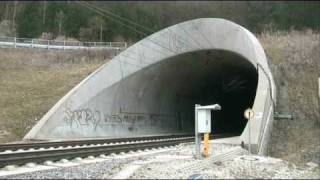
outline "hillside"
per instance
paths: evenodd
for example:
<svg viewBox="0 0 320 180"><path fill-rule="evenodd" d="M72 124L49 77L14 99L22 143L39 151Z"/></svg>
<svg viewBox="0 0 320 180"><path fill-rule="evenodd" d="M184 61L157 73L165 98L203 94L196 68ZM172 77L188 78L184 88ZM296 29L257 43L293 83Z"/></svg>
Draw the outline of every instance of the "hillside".
<svg viewBox="0 0 320 180"><path fill-rule="evenodd" d="M295 161L303 163L303 162L314 161L320 164L320 104L318 94L318 79L320 76L320 34L309 30L307 31L278 32L270 34L266 33L258 37L266 51L273 73L277 87L277 104L276 111L283 113L289 113L294 115L294 120L279 119L274 121L271 146L268 153L273 156Z"/></svg>
<svg viewBox="0 0 320 180"><path fill-rule="evenodd" d="M0 95L0 143L20 140L45 113L66 93L78 83L102 64L115 55L114 52L105 51L82 51L78 50L72 51L43 50L35 49L4 49L0 48Z"/></svg>
<svg viewBox="0 0 320 180"><path fill-rule="evenodd" d="M261 33L264 29L275 30L286 30L293 29L300 30L306 28L310 28L316 30L320 30L320 2L290 1L192 1L125 1L91 1L87 2L71 1L0 1L0 36L15 36L23 38L40 38L38 37L53 39L62 35L68 37L75 38L82 41L136 41L142 38L146 35L164 28L187 20L199 18L210 17L223 18L228 19L256 33Z"/></svg>

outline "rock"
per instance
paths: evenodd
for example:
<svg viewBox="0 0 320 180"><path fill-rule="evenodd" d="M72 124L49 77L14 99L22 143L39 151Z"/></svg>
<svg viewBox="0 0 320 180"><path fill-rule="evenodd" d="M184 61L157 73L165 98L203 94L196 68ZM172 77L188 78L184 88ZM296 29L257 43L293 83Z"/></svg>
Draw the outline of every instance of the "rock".
<svg viewBox="0 0 320 180"><path fill-rule="evenodd" d="M3 169L7 171L12 171L16 169L16 166L14 165L8 165L3 168Z"/></svg>
<svg viewBox="0 0 320 180"><path fill-rule="evenodd" d="M37 164L31 162L24 165L29 168L34 168L36 165Z"/></svg>
<svg viewBox="0 0 320 180"><path fill-rule="evenodd" d="M316 168L320 166L319 165L313 162L310 162L306 163L306 165L312 168Z"/></svg>
<svg viewBox="0 0 320 180"><path fill-rule="evenodd" d="M203 179L202 175L200 174L194 174L190 176L186 179Z"/></svg>

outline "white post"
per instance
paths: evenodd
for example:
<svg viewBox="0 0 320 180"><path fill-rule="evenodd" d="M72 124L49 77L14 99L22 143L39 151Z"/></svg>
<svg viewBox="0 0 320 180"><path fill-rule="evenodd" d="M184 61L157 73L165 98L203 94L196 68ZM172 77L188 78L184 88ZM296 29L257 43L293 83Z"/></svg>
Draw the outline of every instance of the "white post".
<svg viewBox="0 0 320 180"><path fill-rule="evenodd" d="M249 118L248 127L249 131L248 135L249 139L248 141L249 145L249 152L251 155L251 121Z"/></svg>
<svg viewBox="0 0 320 180"><path fill-rule="evenodd" d="M320 115L320 76L318 79L318 110L319 108L318 113L319 111L319 117Z"/></svg>
<svg viewBox="0 0 320 180"><path fill-rule="evenodd" d="M63 48L65 51L65 39L63 42Z"/></svg>
<svg viewBox="0 0 320 180"><path fill-rule="evenodd" d="M251 133L250 135L251 131L251 122L249 122L253 120L251 120L254 116L254 111L250 108L249 108L245 110L244 115L248 122L248 148L250 155L251 153L251 135L250 137Z"/></svg>
<svg viewBox="0 0 320 180"><path fill-rule="evenodd" d="M33 39L31 39L31 48L33 48Z"/></svg>
<svg viewBox="0 0 320 180"><path fill-rule="evenodd" d="M47 49L49 49L49 40L47 40Z"/></svg>
<svg viewBox="0 0 320 180"><path fill-rule="evenodd" d="M102 42L102 25L101 23L100 30L100 42Z"/></svg>
<svg viewBox="0 0 320 180"><path fill-rule="evenodd" d="M201 156L200 150L201 148L201 135L202 134L198 133L198 116L197 112L198 114L197 107L201 106L198 104L196 104L195 107L195 151L196 155L195 153L196 158L200 158Z"/></svg>
<svg viewBox="0 0 320 180"><path fill-rule="evenodd" d="M14 37L14 48L16 48L16 37Z"/></svg>
<svg viewBox="0 0 320 180"><path fill-rule="evenodd" d="M320 100L320 76L318 79L318 94Z"/></svg>

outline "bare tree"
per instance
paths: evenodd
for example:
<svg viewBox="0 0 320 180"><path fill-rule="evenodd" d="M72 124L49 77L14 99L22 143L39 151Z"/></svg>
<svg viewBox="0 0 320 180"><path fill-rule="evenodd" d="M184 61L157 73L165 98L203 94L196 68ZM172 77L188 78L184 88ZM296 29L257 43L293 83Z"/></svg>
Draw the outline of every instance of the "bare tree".
<svg viewBox="0 0 320 180"><path fill-rule="evenodd" d="M5 4L6 5L5 8L5 14L4 19L6 20L10 19L8 18L9 14L9 3L11 3L6 1Z"/></svg>
<svg viewBox="0 0 320 180"><path fill-rule="evenodd" d="M102 42L102 22L100 25L100 42Z"/></svg>
<svg viewBox="0 0 320 180"><path fill-rule="evenodd" d="M103 26L105 26L105 23L102 17L98 16L96 16L91 19L90 20L88 24L89 28L90 28L92 29L92 33L94 33L90 36L95 37L95 39L100 39L100 41L102 41L103 35ZM98 34L99 32L100 36L98 38Z"/></svg>
<svg viewBox="0 0 320 180"><path fill-rule="evenodd" d="M43 1L43 25L45 25L46 15L46 9L47 5L46 1Z"/></svg>
<svg viewBox="0 0 320 180"><path fill-rule="evenodd" d="M64 15L65 14L61 11L59 11L58 15L57 13L58 23L58 27L59 27L58 31L58 35L61 35L62 29L62 22Z"/></svg>
<svg viewBox="0 0 320 180"><path fill-rule="evenodd" d="M14 6L12 20L12 24L11 29L13 30L15 26L15 22L16 12L16 7L18 2L16 1L14 1Z"/></svg>

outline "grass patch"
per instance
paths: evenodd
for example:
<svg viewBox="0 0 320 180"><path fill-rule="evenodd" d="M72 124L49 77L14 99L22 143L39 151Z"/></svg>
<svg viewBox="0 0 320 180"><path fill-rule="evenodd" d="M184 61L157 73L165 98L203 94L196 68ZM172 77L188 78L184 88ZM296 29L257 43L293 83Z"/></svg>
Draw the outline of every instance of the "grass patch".
<svg viewBox="0 0 320 180"><path fill-rule="evenodd" d="M0 81L0 143L20 140L37 122L58 100L93 71L103 64L107 60L102 60L102 57L98 55L94 56L85 53L73 52L66 52L62 53L56 52L19 49L1 49L0 66ZM61 61L56 60L57 56Z"/></svg>

